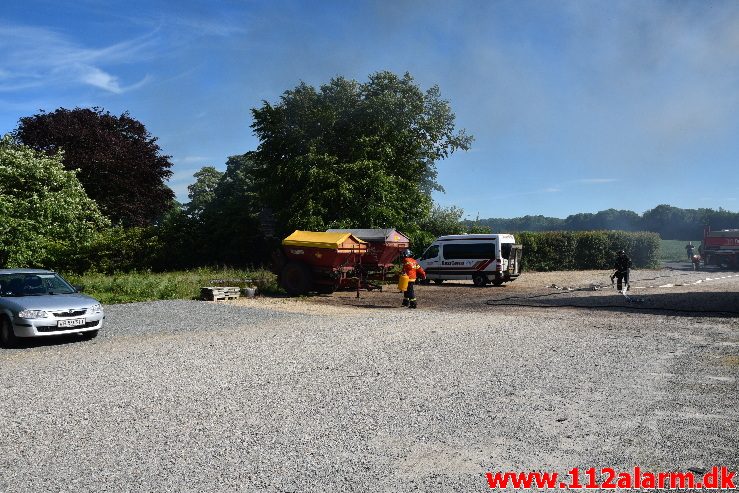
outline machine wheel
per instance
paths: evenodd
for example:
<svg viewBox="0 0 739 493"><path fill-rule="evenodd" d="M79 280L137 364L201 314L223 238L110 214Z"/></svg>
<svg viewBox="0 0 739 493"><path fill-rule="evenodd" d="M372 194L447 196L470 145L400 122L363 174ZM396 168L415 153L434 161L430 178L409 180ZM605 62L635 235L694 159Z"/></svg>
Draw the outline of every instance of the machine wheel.
<svg viewBox="0 0 739 493"><path fill-rule="evenodd" d="M331 294L335 292L336 290L336 286L332 284L315 284L314 289L314 290L320 294Z"/></svg>
<svg viewBox="0 0 739 493"><path fill-rule="evenodd" d="M289 295L293 296L306 294L312 285L312 277L310 269L303 264L295 262L289 262L283 267L279 281L281 286Z"/></svg>
<svg viewBox="0 0 739 493"><path fill-rule="evenodd" d="M85 340L90 340L96 338L98 335L99 330L92 330L94 331L89 331L81 333L81 337Z"/></svg>
<svg viewBox="0 0 739 493"><path fill-rule="evenodd" d="M5 348L12 348L16 346L18 342L18 338L15 336L10 320L4 315L0 317L0 347Z"/></svg>
<svg viewBox="0 0 739 493"><path fill-rule="evenodd" d="M482 287L486 285L488 283L488 279L487 278L484 274L480 273L476 273L472 275L472 280L474 285L478 287Z"/></svg>
<svg viewBox="0 0 739 493"><path fill-rule="evenodd" d="M444 280L442 279L434 279L433 282L438 285L442 284Z"/></svg>

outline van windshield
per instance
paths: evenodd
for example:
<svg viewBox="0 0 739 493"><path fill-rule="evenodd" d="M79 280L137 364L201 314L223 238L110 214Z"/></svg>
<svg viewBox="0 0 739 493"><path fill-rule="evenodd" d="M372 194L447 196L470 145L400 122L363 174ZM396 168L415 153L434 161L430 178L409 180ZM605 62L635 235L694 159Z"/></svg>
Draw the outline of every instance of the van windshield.
<svg viewBox="0 0 739 493"><path fill-rule="evenodd" d="M420 260L430 259L433 258L437 258L439 253L439 246L437 245L432 245L425 251Z"/></svg>

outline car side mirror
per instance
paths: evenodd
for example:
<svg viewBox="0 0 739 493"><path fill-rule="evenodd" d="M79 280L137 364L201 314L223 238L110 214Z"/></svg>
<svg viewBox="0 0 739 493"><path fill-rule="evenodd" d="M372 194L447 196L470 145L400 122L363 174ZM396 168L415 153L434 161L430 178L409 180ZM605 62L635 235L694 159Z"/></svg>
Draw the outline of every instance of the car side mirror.
<svg viewBox="0 0 739 493"><path fill-rule="evenodd" d="M72 286L76 292L84 292L85 286L83 285L72 285Z"/></svg>

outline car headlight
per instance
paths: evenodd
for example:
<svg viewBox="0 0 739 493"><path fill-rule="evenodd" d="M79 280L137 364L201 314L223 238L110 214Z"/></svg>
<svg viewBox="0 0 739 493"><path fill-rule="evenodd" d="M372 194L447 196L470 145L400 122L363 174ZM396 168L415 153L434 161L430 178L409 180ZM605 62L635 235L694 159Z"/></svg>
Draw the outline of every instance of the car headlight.
<svg viewBox="0 0 739 493"><path fill-rule="evenodd" d="M43 310L23 310L18 313L19 318L32 319L43 318L47 318L48 316L47 312Z"/></svg>
<svg viewBox="0 0 739 493"><path fill-rule="evenodd" d="M98 303L92 306L88 309L88 313L93 314L98 314L103 312L103 310L102 305Z"/></svg>

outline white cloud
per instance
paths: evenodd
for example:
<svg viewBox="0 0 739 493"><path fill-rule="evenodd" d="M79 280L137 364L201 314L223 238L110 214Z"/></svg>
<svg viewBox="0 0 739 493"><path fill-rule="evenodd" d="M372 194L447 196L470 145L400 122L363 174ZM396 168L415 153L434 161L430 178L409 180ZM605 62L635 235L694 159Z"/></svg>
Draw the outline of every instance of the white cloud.
<svg viewBox="0 0 739 493"><path fill-rule="evenodd" d="M145 76L133 84L123 85L118 77L112 73L110 68L118 65L138 62L155 53L153 35L148 35L99 48L92 48L81 46L56 31L33 26L0 24L0 43L4 48L0 53L0 91L6 92L49 85L58 85L80 84L92 86L114 94L120 94L140 87L150 79Z"/></svg>
<svg viewBox="0 0 739 493"><path fill-rule="evenodd" d="M612 178L588 178L584 179L581 179L577 180L577 183L590 184L599 184L610 183L619 181L618 179Z"/></svg>
<svg viewBox="0 0 739 493"><path fill-rule="evenodd" d="M106 90L115 93L120 94L122 90L118 81L118 78L95 67L88 67L85 73L82 75L81 80L86 83Z"/></svg>
<svg viewBox="0 0 739 493"><path fill-rule="evenodd" d="M182 16L178 17L172 16L166 19L167 22L173 24L177 27L181 27L202 35L221 37L225 37L243 34L247 32L245 28L232 22L224 18L212 20L201 18L197 18Z"/></svg>

